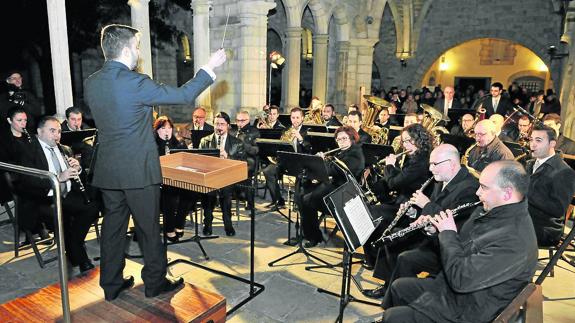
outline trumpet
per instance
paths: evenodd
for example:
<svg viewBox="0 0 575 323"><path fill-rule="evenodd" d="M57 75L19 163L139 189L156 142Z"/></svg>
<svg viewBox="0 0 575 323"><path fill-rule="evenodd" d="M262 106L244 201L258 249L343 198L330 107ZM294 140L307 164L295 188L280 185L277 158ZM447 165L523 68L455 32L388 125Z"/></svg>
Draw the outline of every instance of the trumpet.
<svg viewBox="0 0 575 323"><path fill-rule="evenodd" d="M28 143L32 143L32 139L29 133L26 128L22 128L22 131L21 132L27 137Z"/></svg>
<svg viewBox="0 0 575 323"><path fill-rule="evenodd" d="M406 228L389 235L383 235L376 241L372 242L372 246L375 247L381 243L392 242L392 241L402 237L409 233L432 225L430 221L425 221L418 224L410 226ZM481 201L472 202L463 204L456 207L452 209L453 217L455 217L460 213L465 210L475 207L482 203Z"/></svg>
<svg viewBox="0 0 575 323"><path fill-rule="evenodd" d="M76 182L81 193L85 204L90 204L91 200L79 176L77 176L72 179ZM71 167L67 159L67 155L66 155L62 145L58 143L57 142L57 146L63 156L64 161L67 168Z"/></svg>
<svg viewBox="0 0 575 323"><path fill-rule="evenodd" d="M400 219L408 213L413 207L412 203L409 201L405 203L404 208L400 208L397 213L395 217L387 228L384 230L383 235L385 236L390 234L392 229L396 226ZM434 175L424 182L422 186L420 187L419 191L422 191L426 189L431 183L434 179Z"/></svg>

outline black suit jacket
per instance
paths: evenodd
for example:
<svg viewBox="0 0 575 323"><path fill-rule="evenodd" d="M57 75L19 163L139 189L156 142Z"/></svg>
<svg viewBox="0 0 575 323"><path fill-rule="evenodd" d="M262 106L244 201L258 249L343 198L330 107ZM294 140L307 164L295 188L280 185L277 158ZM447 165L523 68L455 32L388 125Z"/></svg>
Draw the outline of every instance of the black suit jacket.
<svg viewBox="0 0 575 323"><path fill-rule="evenodd" d="M397 191L399 196L398 202L402 202L411 197L414 192L420 188L425 181L430 177L429 168L429 154L417 154L419 155L406 157L403 168L400 168L393 165L387 165L384 169L384 179L389 189Z"/></svg>
<svg viewBox="0 0 575 323"><path fill-rule="evenodd" d="M260 133L258 129L248 124L244 127L237 130L237 134L234 136L243 142L246 159L250 173L253 174L257 165L257 159L259 151L259 148L256 143L256 139L260 137Z"/></svg>
<svg viewBox="0 0 575 323"><path fill-rule="evenodd" d="M568 166L561 158L558 153L540 166L534 174L533 172L534 160L527 161L526 170L530 175L531 173L528 197L528 209L534 225L539 245L543 245L547 246L556 244L559 240L563 231L563 226L566 211L575 192L575 171Z"/></svg>
<svg viewBox="0 0 575 323"><path fill-rule="evenodd" d="M174 87L154 81L146 75L132 71L125 65L116 61L108 60L101 69L90 76L85 82L85 99L92 112L98 131L99 146L97 152L92 185L103 189L133 189L161 183L162 179L157 147L151 125L153 121L152 106L166 104L192 104L198 95L214 82L207 72L200 70L195 77L180 87Z"/></svg>
<svg viewBox="0 0 575 323"><path fill-rule="evenodd" d="M496 111L494 110L491 96L488 96L483 98L483 106L486 110L486 117L489 118L492 114L496 113L504 116L508 114L512 109L513 105L511 101L504 97L500 96Z"/></svg>
<svg viewBox="0 0 575 323"><path fill-rule="evenodd" d="M440 99L435 102L434 107L436 109L443 114L444 112L445 99ZM454 98L451 105L451 109L461 109L462 107L460 102L458 99Z"/></svg>
<svg viewBox="0 0 575 323"><path fill-rule="evenodd" d="M371 135L366 132L362 129L360 128L359 132L358 130L359 139L359 143L370 143L372 142L372 138Z"/></svg>
<svg viewBox="0 0 575 323"><path fill-rule="evenodd" d="M229 159L240 160L245 160L245 152L243 142L235 137L228 133L225 143L224 149L227 154ZM217 136L215 133L210 135L203 138L200 143L200 149L213 149L217 148Z"/></svg>
<svg viewBox="0 0 575 323"><path fill-rule="evenodd" d="M344 163L357 180L361 179L361 174L363 173L365 161L361 145L357 144L352 144L352 146L346 150L340 152L335 156ZM337 187L345 183L346 179L339 167L332 162L328 160L328 174L333 177L332 184Z"/></svg>
<svg viewBox="0 0 575 323"><path fill-rule="evenodd" d="M325 125L328 127L333 126L338 126L336 127L342 126L341 122L338 120L336 116L332 116L329 120L328 119Z"/></svg>
<svg viewBox="0 0 575 323"><path fill-rule="evenodd" d="M68 131L72 131L69 126L67 120L64 120L61 124L61 131L63 132ZM80 129L81 130L87 129L88 127L83 123L82 122Z"/></svg>

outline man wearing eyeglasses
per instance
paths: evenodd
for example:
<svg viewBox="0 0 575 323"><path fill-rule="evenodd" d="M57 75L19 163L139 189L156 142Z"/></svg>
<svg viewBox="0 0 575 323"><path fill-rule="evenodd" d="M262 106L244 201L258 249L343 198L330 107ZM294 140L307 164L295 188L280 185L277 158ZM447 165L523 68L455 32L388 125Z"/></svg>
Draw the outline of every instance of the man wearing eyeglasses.
<svg viewBox="0 0 575 323"><path fill-rule="evenodd" d="M507 146L497 137L497 133L495 125L492 121L486 119L477 123L474 129L474 133L476 141L476 146L470 149L467 159L467 166L472 168L479 172L480 172L489 164L498 160L513 160L514 158L513 154Z"/></svg>
<svg viewBox="0 0 575 323"><path fill-rule="evenodd" d="M425 220L430 215L434 215L445 209L452 209L460 205L478 200L475 194L479 186L478 181L460 163L460 154L455 146L448 144L441 144L431 152L429 159L429 169L435 180L433 188L429 197L420 190L415 191L409 202L421 215L414 223ZM415 277L419 272L437 273L441 268L438 245L436 237L430 237L423 240L411 248L404 251L398 250L398 254L390 255L391 248L386 249L386 258L378 259L374 271L374 276L384 278L386 284L372 290L365 290L364 295L374 298L382 298L386 292L386 287L391 285L394 280L401 277ZM456 219L456 224L459 229L472 211L461 213ZM407 205L403 203L399 209L404 209Z"/></svg>
<svg viewBox="0 0 575 323"><path fill-rule="evenodd" d="M255 173L257 162L257 158L259 151L259 149L256 143L256 139L260 137L260 133L258 129L250 124L250 116L248 110L241 110L236 117L236 123L238 127L236 137L243 142L246 159L248 166L248 178L252 178ZM251 210L254 206L250 191L246 191L246 197L248 203L246 209ZM246 184L250 184L248 179Z"/></svg>

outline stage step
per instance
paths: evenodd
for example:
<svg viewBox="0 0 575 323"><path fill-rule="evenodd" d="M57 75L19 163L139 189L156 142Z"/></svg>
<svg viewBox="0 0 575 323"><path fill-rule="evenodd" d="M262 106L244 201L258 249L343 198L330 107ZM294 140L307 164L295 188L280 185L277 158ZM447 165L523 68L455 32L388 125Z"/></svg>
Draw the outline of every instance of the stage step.
<svg viewBox="0 0 575 323"><path fill-rule="evenodd" d="M85 276L71 279L68 284L70 297L71 317L73 322L220 322L225 322L226 316L226 302L223 296L186 283L182 289L153 298L145 298L144 293L144 287L141 281L133 288L123 292L114 302L105 302L103 290L99 286L99 266ZM62 321L61 298L59 284L53 284L26 296L15 299L0 306L0 322L47 322ZM139 277L141 266L131 261L127 261L128 265L125 271L126 275L131 274L135 277Z"/></svg>

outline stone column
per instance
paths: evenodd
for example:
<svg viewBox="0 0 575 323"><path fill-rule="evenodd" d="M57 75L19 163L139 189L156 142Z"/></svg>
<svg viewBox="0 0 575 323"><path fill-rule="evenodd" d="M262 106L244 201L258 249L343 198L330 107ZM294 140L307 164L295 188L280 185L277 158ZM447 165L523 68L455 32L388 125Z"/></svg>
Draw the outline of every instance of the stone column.
<svg viewBox="0 0 575 323"><path fill-rule="evenodd" d="M267 74L267 13L277 5L274 3L263 1L242 1L238 3L240 23L240 45L238 49L238 59L240 66L240 107L256 112L260 110L262 106L266 104Z"/></svg>
<svg viewBox="0 0 575 323"><path fill-rule="evenodd" d="M65 0L47 0L47 5L49 28L49 32L53 74L54 78L54 90L57 116L64 118L66 108L73 106L73 99L69 58L69 54L67 30Z"/></svg>
<svg viewBox="0 0 575 323"><path fill-rule="evenodd" d="M194 69L197 74L202 65L208 62L210 55L210 37L209 14L210 8L212 4L212 1L206 0L191 0L191 7L193 11L193 36L193 41ZM196 105L203 105L208 111L209 116L213 111L211 101L211 93L210 88L208 88L200 94L196 100Z"/></svg>
<svg viewBox="0 0 575 323"><path fill-rule="evenodd" d="M328 53L328 43L329 35L325 34L315 35L313 39L314 46L313 53L313 82L312 95L316 96L322 101L320 102L326 103L327 91L326 87L327 81Z"/></svg>
<svg viewBox="0 0 575 323"><path fill-rule="evenodd" d="M150 31L149 16L149 0L129 0L128 3L131 8L131 22L133 27L139 30L140 34L140 61L137 68L139 72L146 74L153 79Z"/></svg>
<svg viewBox="0 0 575 323"><path fill-rule="evenodd" d="M285 54L286 60L286 68L284 68L282 78L282 85L284 93L283 97L284 99L284 112L289 112L290 109L299 105L300 72L301 48L301 37L302 27L288 27L286 31L287 49L287 54Z"/></svg>
<svg viewBox="0 0 575 323"><path fill-rule="evenodd" d="M367 94L371 93L371 77L372 69L374 44L379 40L371 39L354 39L349 41L346 51L347 51L347 64L343 74L345 74L347 78L347 83L344 90L345 96L342 101L347 105L353 103L359 104L360 100L359 95L360 87L365 87L365 93Z"/></svg>
<svg viewBox="0 0 575 323"><path fill-rule="evenodd" d="M336 87L334 96L336 100L336 108L339 113L347 113L347 97L346 93L347 85L349 80L348 75L348 66L349 54L350 46L348 41L340 41L337 46L336 83Z"/></svg>

